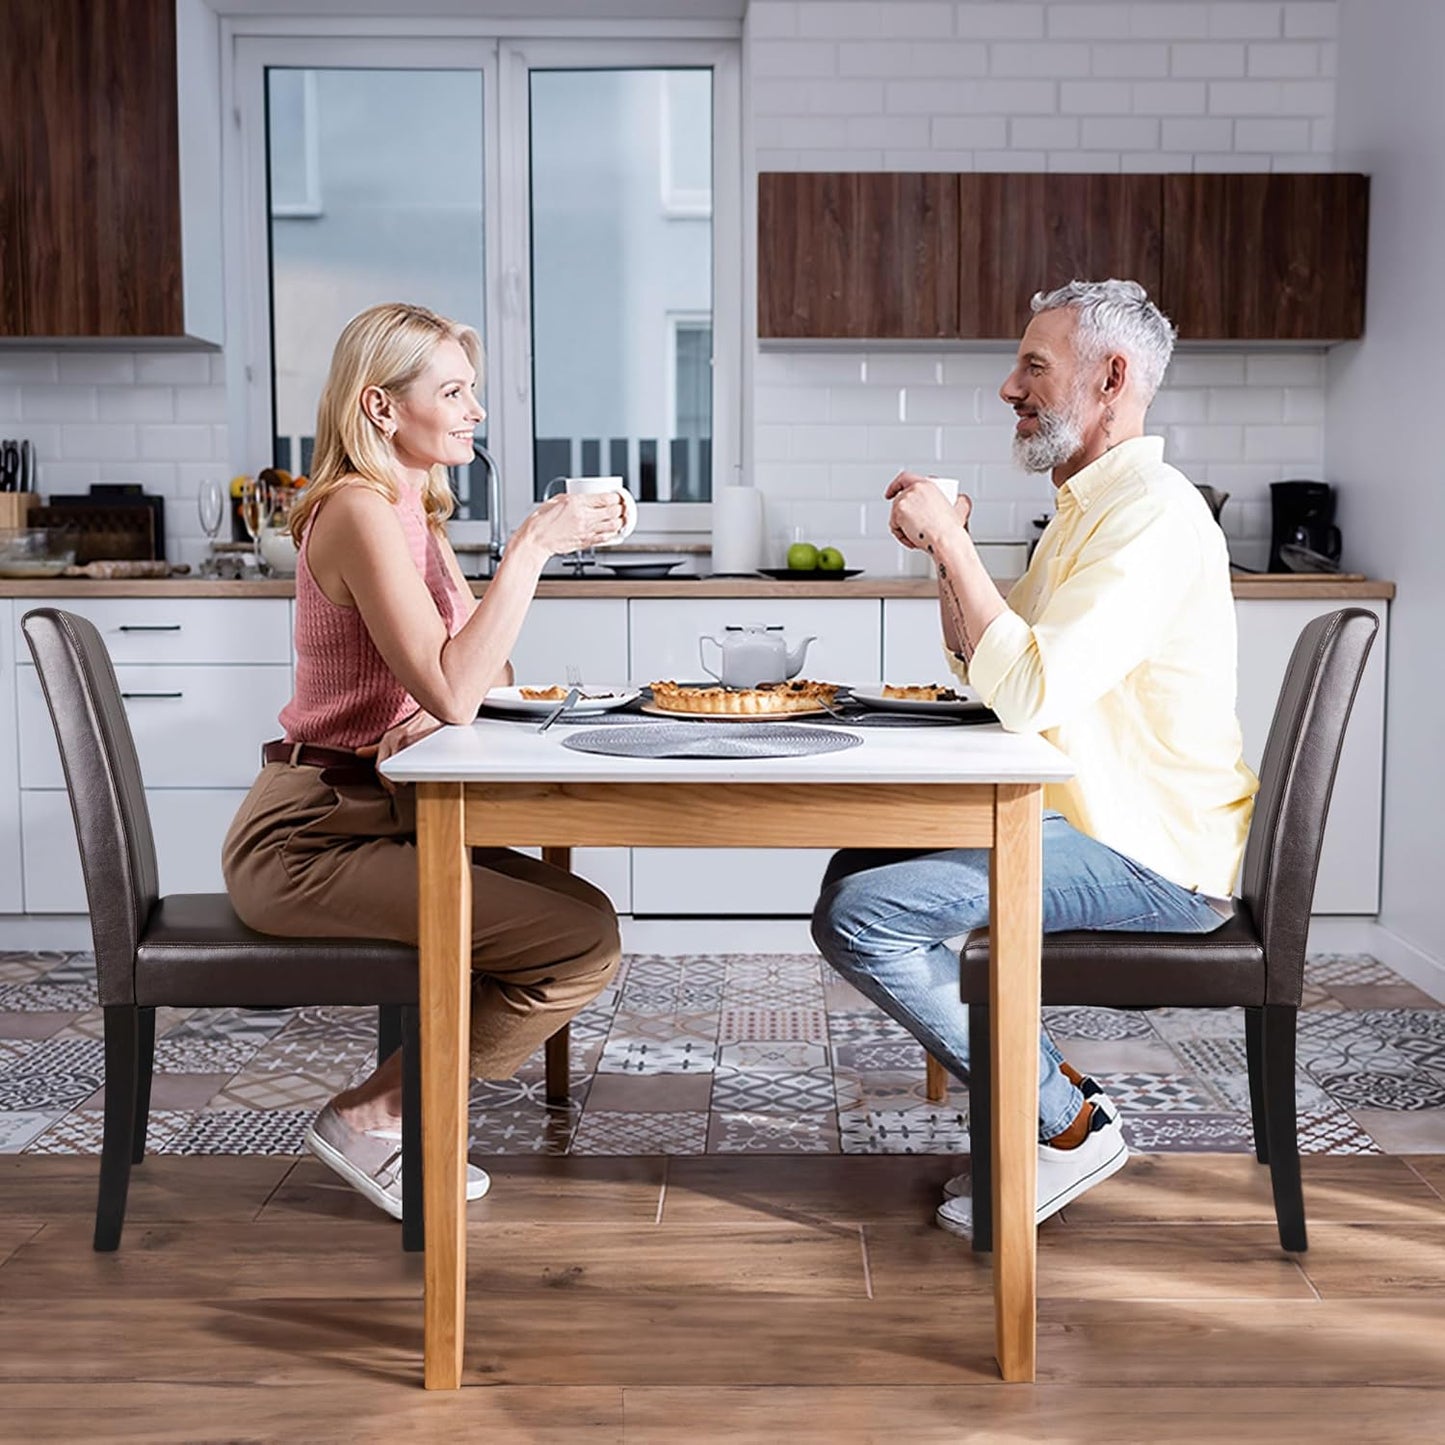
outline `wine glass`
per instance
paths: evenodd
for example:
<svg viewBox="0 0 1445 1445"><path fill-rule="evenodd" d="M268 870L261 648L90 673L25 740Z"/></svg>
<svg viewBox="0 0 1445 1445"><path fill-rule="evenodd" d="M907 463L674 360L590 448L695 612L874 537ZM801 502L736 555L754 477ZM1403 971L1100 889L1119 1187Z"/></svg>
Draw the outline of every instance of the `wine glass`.
<svg viewBox="0 0 1445 1445"><path fill-rule="evenodd" d="M199 521L208 543L207 553L201 565L200 571L202 576L215 576L219 570L213 551L214 543L224 520L226 497L221 485L215 478L208 478L202 481L197 499Z"/></svg>
<svg viewBox="0 0 1445 1445"><path fill-rule="evenodd" d="M258 577L265 576L268 570L260 551L260 539L271 518L274 502L272 488L256 479L248 479L242 484L241 513L243 524L252 543Z"/></svg>

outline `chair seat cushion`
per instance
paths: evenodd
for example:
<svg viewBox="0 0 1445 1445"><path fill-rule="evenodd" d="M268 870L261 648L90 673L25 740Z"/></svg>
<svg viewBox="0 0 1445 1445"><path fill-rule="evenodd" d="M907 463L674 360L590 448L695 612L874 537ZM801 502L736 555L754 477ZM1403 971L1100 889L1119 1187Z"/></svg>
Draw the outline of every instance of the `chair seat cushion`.
<svg viewBox="0 0 1445 1445"><path fill-rule="evenodd" d="M1044 935L1042 951L1042 1003L1049 1005L1090 1005L1110 1007L1190 1007L1257 1006L1265 1003L1266 976L1264 952L1246 908L1241 904L1236 915L1211 933L1134 933L1110 931L1071 931ZM964 1003L988 1004L989 939L986 929L969 934L961 953L961 986Z"/></svg>
<svg viewBox="0 0 1445 1445"><path fill-rule="evenodd" d="M225 894L177 894L161 898L154 907L137 949L135 989L138 1006L282 1007L320 1005L410 1005L418 1001L418 958L415 946L385 940L277 937L256 932L240 921Z"/></svg>

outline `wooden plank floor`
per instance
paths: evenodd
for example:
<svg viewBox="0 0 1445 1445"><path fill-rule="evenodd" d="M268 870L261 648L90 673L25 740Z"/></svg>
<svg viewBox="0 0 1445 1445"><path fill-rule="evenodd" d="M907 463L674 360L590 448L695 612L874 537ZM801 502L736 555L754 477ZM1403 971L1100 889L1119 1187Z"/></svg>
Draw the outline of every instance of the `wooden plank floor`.
<svg viewBox="0 0 1445 1445"><path fill-rule="evenodd" d="M420 1259L400 1253L399 1230L313 1162L272 1158L158 1157L137 1169L122 1250L100 1257L89 1248L95 1160L30 1156L0 1158L0 1441L575 1441L940 1442L1425 1441L1445 1438L1445 1177L1436 1158L1315 1156L1304 1160L1312 1249L1295 1258L1277 1247L1265 1171L1244 1155L1145 1156L1040 1232L1039 1384L1004 1387L995 1378L988 1265L927 1222L950 1160L934 1157L513 1158L492 1160L493 1193L470 1209L470 1311L464 1390L449 1396L420 1390Z"/></svg>

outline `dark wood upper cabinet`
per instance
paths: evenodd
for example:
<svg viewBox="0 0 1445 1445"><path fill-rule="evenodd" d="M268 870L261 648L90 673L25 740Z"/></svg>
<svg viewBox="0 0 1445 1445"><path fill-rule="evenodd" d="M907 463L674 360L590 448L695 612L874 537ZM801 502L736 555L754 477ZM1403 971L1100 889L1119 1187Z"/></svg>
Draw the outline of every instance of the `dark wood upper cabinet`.
<svg viewBox="0 0 1445 1445"><path fill-rule="evenodd" d="M1076 279L1135 279L1156 295L1161 277L1162 185L1158 175L976 173L960 176L960 337L1016 339L1028 323L1032 295Z"/></svg>
<svg viewBox="0 0 1445 1445"><path fill-rule="evenodd" d="M759 338L1017 339L1027 322L1031 295L1075 279L1123 278L1139 281L1174 320L1183 339L1331 341L1363 333L1368 177L1330 173L1275 175L863 174L767 173L759 176ZM950 194L957 199L951 230L947 210Z"/></svg>
<svg viewBox="0 0 1445 1445"><path fill-rule="evenodd" d="M1163 177L1166 238L1159 302L1174 321L1182 339L1210 339L1330 341L1361 336L1364 324L1369 179L1359 174L1309 174L1171 175Z"/></svg>
<svg viewBox="0 0 1445 1445"><path fill-rule="evenodd" d="M949 338L958 335L958 176L915 173L765 173L759 176L758 294L760 335L768 337Z"/></svg>
<svg viewBox="0 0 1445 1445"><path fill-rule="evenodd" d="M177 86L177 0L7 0L0 8L0 51L9 55L5 66L8 140L0 156L0 336L115 338L183 338L188 332L182 273L182 213Z"/></svg>

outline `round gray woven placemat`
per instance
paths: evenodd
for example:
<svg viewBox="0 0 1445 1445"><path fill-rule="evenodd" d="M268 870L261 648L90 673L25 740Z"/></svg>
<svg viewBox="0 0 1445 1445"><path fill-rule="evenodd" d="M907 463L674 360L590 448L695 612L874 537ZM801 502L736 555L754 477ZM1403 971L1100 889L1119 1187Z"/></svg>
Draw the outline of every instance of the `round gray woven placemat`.
<svg viewBox="0 0 1445 1445"><path fill-rule="evenodd" d="M838 728L823 729L803 724L663 722L624 727L605 727L569 735L562 740L565 747L586 753L648 758L777 758L832 753L861 745L862 737Z"/></svg>

